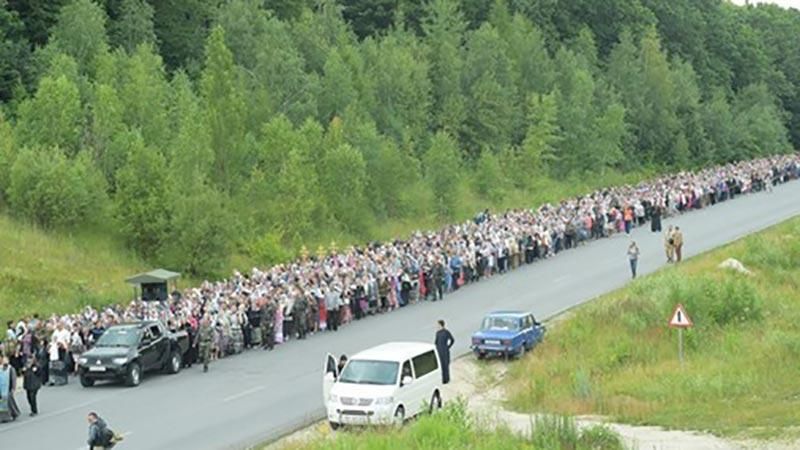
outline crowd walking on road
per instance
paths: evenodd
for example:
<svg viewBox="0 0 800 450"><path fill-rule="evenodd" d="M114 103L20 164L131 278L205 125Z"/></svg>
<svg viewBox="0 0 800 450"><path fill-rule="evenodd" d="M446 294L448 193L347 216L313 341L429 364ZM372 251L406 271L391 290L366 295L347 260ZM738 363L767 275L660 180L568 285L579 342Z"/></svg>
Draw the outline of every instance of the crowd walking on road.
<svg viewBox="0 0 800 450"><path fill-rule="evenodd" d="M7 337L0 347L15 375L37 371L42 385L63 384L74 371L76 358L91 346L110 325L138 320L161 320L173 330L187 330L192 345L183 360L185 367L200 362L206 371L211 361L250 349L270 350L278 345L316 333L333 331L371 315L386 313L422 301L438 301L467 285L540 261L593 240L631 232L650 223L650 231L661 234L663 219L758 192L800 177L800 155L792 154L724 165L695 172L683 172L634 185L613 187L531 209L517 209L495 214L485 211L470 220L434 231L413 233L409 238L339 250L334 246L316 255L303 254L298 260L265 268L254 268L245 273L236 272L228 279L205 283L173 294L168 302L146 302L139 300L98 309L89 306L74 314L41 318L37 315L7 323ZM669 226L663 237L668 262L682 261L683 234L679 227ZM633 243L628 252L632 275L636 275L639 248ZM31 403L32 414L39 384L30 379Z"/></svg>

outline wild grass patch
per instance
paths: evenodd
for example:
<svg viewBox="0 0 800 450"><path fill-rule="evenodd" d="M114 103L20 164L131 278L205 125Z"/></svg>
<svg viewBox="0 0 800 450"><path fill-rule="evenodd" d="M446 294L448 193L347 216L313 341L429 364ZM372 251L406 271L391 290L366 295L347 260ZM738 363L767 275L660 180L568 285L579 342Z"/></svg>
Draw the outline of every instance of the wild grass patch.
<svg viewBox="0 0 800 450"><path fill-rule="evenodd" d="M579 429L574 420L565 416L547 416L537 417L532 425L533 432L530 438L520 435L501 425L497 426L468 414L466 402L459 400L449 404L436 414L423 416L401 429L389 428L383 429L355 429L338 433L334 436L318 437L306 442L296 442L280 447L284 450L391 450L399 449L424 450L459 449L476 450L623 450L624 446L619 436L607 428L601 426Z"/></svg>
<svg viewBox="0 0 800 450"><path fill-rule="evenodd" d="M550 332L548 339L520 364L514 366L507 377L509 406L518 411L608 415L617 420L686 429L708 430L727 435L739 434L758 427L786 427L800 422L800 378L796 374L800 353L800 293L796 283L800 276L800 219L796 219L674 267L636 281L625 288L580 308ZM685 365L678 363L677 331L667 328L667 319L677 303L682 303L696 326L684 332ZM730 256L739 260L755 274L748 276L715 267Z"/></svg>

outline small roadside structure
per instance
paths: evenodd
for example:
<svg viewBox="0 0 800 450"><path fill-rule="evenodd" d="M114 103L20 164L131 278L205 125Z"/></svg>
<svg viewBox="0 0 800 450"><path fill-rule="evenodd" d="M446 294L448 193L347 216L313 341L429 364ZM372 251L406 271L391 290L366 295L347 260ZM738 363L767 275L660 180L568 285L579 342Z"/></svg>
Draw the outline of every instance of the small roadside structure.
<svg viewBox="0 0 800 450"><path fill-rule="evenodd" d="M157 269L148 272L135 275L126 279L126 282L135 286L134 290L135 294L137 293L136 286L140 295L134 295L136 298L140 298L145 301L166 301L169 296L169 283L173 281L173 287L177 290L177 282L175 281L181 274L163 269Z"/></svg>

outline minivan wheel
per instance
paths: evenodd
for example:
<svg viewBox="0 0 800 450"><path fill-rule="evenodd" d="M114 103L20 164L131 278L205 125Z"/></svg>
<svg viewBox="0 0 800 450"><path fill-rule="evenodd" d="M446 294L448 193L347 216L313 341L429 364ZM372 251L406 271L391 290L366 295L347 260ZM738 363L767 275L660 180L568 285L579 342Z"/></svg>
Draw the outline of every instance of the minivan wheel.
<svg viewBox="0 0 800 450"><path fill-rule="evenodd" d="M134 362L129 366L125 381L128 386L133 387L138 386L140 382L141 373L141 369L138 363Z"/></svg>
<svg viewBox="0 0 800 450"><path fill-rule="evenodd" d="M395 412L393 420L393 425L397 427L401 427L404 424L405 420L405 412L403 406L398 406L398 407Z"/></svg>
<svg viewBox="0 0 800 450"><path fill-rule="evenodd" d="M433 393L429 409L429 412L432 413L442 408L442 402L440 394L437 390L436 392Z"/></svg>

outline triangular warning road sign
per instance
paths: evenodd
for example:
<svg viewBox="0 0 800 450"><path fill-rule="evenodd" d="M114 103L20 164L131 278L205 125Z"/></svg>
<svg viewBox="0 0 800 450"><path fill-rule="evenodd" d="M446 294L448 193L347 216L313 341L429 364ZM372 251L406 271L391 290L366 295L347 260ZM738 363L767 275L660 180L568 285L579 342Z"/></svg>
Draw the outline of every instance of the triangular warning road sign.
<svg viewBox="0 0 800 450"><path fill-rule="evenodd" d="M678 304L672 314L669 324L670 327L681 328L687 328L693 326L693 324L690 318L686 312L682 304Z"/></svg>

